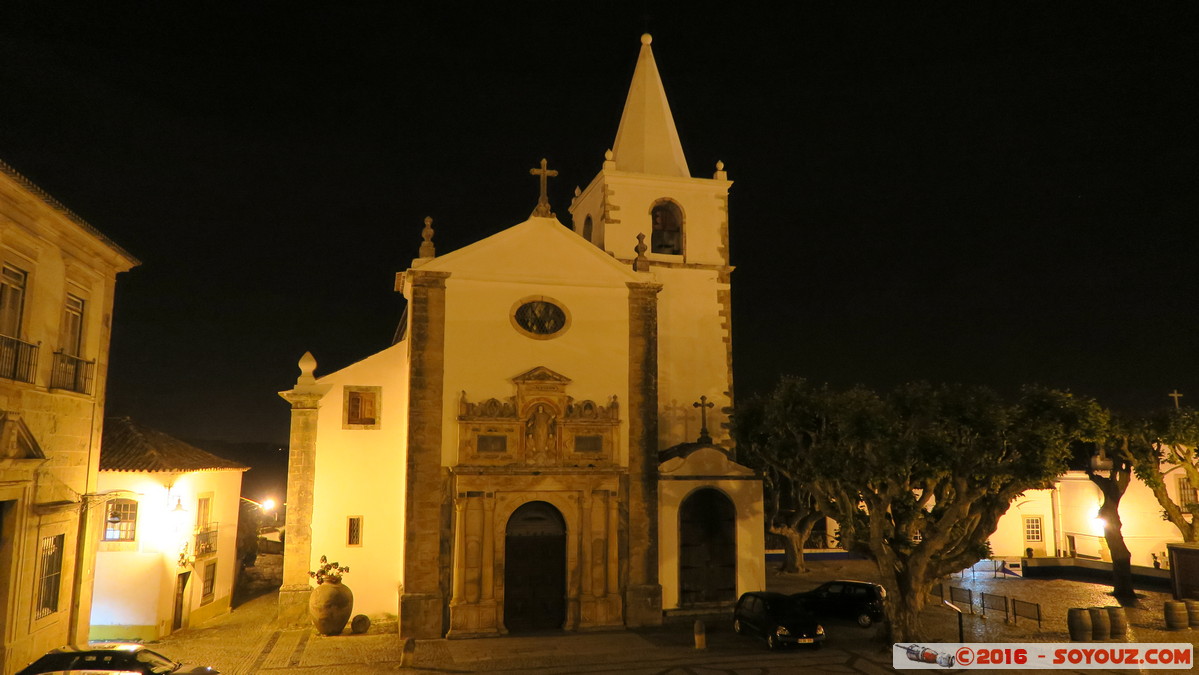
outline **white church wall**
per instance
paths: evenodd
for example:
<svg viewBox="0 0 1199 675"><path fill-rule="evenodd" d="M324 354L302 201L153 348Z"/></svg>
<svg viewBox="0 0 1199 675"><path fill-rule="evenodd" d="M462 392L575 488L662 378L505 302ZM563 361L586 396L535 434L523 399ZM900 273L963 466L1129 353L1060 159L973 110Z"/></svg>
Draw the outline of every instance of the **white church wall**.
<svg viewBox="0 0 1199 675"><path fill-rule="evenodd" d="M682 210L684 221L684 256L647 254L651 259L672 260L715 265L724 265L725 261L721 251L721 233L726 213L723 207L723 199L727 192L730 182L689 178L675 178L624 173L606 170L601 174L607 181L609 207L615 219L605 225L604 248L618 258L627 260L633 258L638 234L645 234L648 247L652 233L651 211L656 202L663 199L673 200Z"/></svg>
<svg viewBox="0 0 1199 675"><path fill-rule="evenodd" d="M341 370L319 378L321 385L331 385L318 410L316 464L317 468L313 499L312 540L310 569L316 569L322 555L351 568L344 581L355 593L354 612L376 617L395 613L398 606L398 584L403 579L405 475L406 466L408 342L401 342ZM343 428L346 387L379 387L378 429ZM358 546L347 545L348 517L362 516L362 543Z"/></svg>
<svg viewBox="0 0 1199 675"><path fill-rule="evenodd" d="M722 324L717 289L724 286L718 285L716 270L653 268L653 274L664 286L658 298L659 366L659 447L669 447L679 443L696 441L701 425L700 411L692 405L704 394L715 406L707 411L708 431L718 444L728 436L721 424L727 417L720 411L731 403L726 394L729 388L728 354L725 339L728 335Z"/></svg>
<svg viewBox="0 0 1199 675"><path fill-rule="evenodd" d="M622 441L628 436L628 368L613 368L611 364L628 363L628 289L624 286L586 286L564 280L532 284L460 280L452 276L446 282L446 306L445 385L443 411L443 464L449 466L457 462L458 405L463 389L472 403L494 397L502 401L516 393L511 378L541 365L573 380L566 390L576 401L590 399L602 404L615 394L621 405L621 430L617 437ZM517 302L533 296L546 296L558 302L569 314L569 327L557 337L543 340L529 338L514 329L510 317ZM622 442L618 450L621 464L627 464L627 450Z"/></svg>

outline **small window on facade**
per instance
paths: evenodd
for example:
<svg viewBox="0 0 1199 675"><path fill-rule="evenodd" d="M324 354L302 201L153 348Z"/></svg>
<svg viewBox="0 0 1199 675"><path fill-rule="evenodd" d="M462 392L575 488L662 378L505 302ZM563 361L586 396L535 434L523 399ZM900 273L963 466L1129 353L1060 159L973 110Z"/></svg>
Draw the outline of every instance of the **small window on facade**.
<svg viewBox="0 0 1199 675"><path fill-rule="evenodd" d="M575 439L575 452L599 453L603 451L603 437L598 435L589 435L587 436L577 436Z"/></svg>
<svg viewBox="0 0 1199 675"><path fill-rule="evenodd" d="M138 502L130 499L115 499L107 503L104 541L134 541L136 537L136 529Z"/></svg>
<svg viewBox="0 0 1199 675"><path fill-rule="evenodd" d="M347 546L351 546L355 547L362 546L363 542L363 516L349 516L347 520Z"/></svg>
<svg viewBox="0 0 1199 675"><path fill-rule="evenodd" d="M582 234L583 238L590 242L593 242L594 227L592 218L589 214L585 219Z"/></svg>
<svg viewBox="0 0 1199 675"><path fill-rule="evenodd" d="M26 293L27 273L15 267L5 265L0 276L0 334L19 339L22 325L23 305Z"/></svg>
<svg viewBox="0 0 1199 675"><path fill-rule="evenodd" d="M1024 527L1025 541L1030 543L1037 542L1041 542L1043 537L1042 528L1042 519L1038 516L1024 517Z"/></svg>
<svg viewBox="0 0 1199 675"><path fill-rule="evenodd" d="M58 611L65 535L60 534L42 538L40 548L40 566L36 618L40 619Z"/></svg>
<svg viewBox="0 0 1199 675"><path fill-rule="evenodd" d="M353 425L375 425L377 421L377 392L371 391L356 391L352 390L347 392L346 407L346 423Z"/></svg>
<svg viewBox="0 0 1199 675"><path fill-rule="evenodd" d="M477 451L480 453L502 453L506 452L507 437L502 435L479 435L477 438Z"/></svg>
<svg viewBox="0 0 1199 675"><path fill-rule="evenodd" d="M64 311L60 337L60 346L63 353L72 356L82 356L84 316L85 301L68 293L64 307Z"/></svg>
<svg viewBox="0 0 1199 675"><path fill-rule="evenodd" d="M203 575L201 604L206 604L210 602L214 599L217 570L217 560L211 560L205 564Z"/></svg>
<svg viewBox="0 0 1199 675"><path fill-rule="evenodd" d="M654 206L651 211L652 224L651 253L682 255L683 251L683 222L681 209L674 202L664 201Z"/></svg>

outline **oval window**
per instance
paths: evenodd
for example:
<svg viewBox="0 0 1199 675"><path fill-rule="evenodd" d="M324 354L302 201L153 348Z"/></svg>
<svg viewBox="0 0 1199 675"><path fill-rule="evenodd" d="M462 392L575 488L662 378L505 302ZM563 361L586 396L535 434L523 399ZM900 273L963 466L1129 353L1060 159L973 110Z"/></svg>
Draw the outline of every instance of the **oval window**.
<svg viewBox="0 0 1199 675"><path fill-rule="evenodd" d="M569 318L564 308L558 304L545 298L537 298L523 300L515 307L512 317L513 324L522 332L531 337L542 339L555 336L565 330L569 322Z"/></svg>

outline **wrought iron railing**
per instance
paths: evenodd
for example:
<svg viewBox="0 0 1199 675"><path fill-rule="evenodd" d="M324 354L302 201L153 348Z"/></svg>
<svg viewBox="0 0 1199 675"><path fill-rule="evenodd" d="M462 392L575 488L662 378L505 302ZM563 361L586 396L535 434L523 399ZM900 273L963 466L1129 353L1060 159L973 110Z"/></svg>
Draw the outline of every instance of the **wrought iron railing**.
<svg viewBox="0 0 1199 675"><path fill-rule="evenodd" d="M195 538L194 555L198 557L217 553L217 539L218 523L212 523L203 527L196 532Z"/></svg>
<svg viewBox="0 0 1199 675"><path fill-rule="evenodd" d="M57 389L61 389L90 395L95 361L89 361L61 352L54 352L53 356L54 360L50 386Z"/></svg>
<svg viewBox="0 0 1199 675"><path fill-rule="evenodd" d="M33 382L36 369L39 346L6 336L0 336L0 377L29 383Z"/></svg>

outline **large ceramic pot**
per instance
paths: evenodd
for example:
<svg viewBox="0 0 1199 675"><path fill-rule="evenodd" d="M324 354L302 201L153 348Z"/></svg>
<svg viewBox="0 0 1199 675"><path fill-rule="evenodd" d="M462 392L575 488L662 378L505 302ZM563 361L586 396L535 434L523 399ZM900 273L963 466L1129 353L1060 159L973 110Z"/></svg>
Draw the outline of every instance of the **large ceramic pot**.
<svg viewBox="0 0 1199 675"><path fill-rule="evenodd" d="M353 603L353 595L350 589L339 581L327 580L311 591L309 606L312 622L318 633L326 635L338 635L343 631L352 613Z"/></svg>

